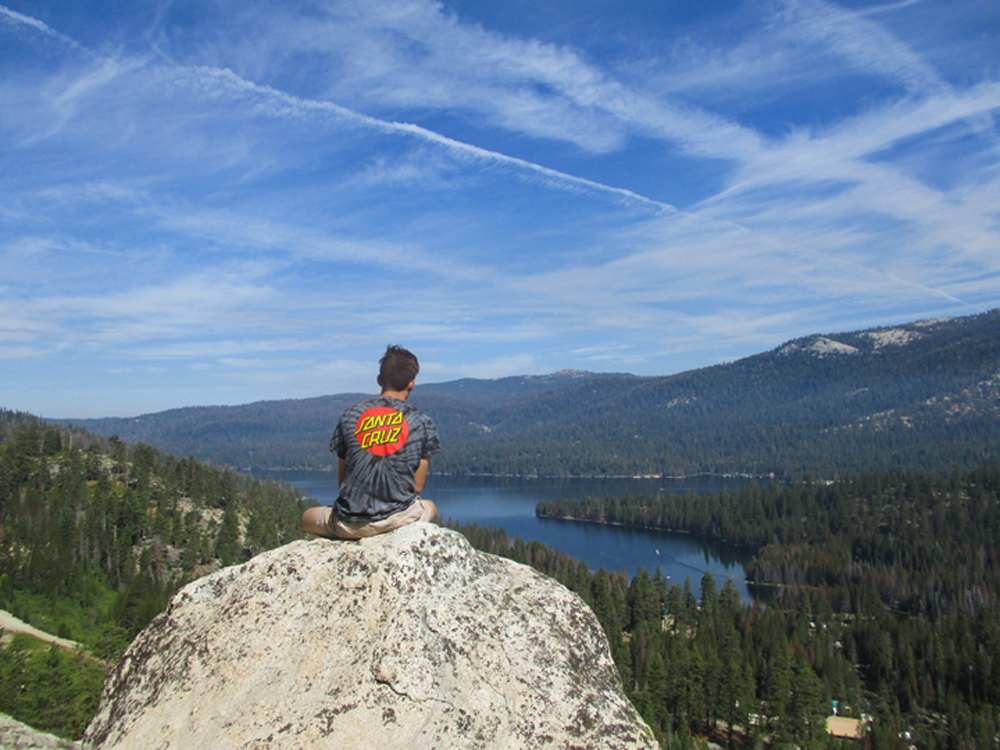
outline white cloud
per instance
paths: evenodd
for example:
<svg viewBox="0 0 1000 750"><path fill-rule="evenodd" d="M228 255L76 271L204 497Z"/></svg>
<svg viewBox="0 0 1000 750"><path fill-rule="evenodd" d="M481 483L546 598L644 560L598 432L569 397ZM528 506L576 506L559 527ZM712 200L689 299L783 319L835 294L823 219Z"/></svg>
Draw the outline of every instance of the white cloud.
<svg viewBox="0 0 1000 750"><path fill-rule="evenodd" d="M370 367L359 352L398 337L434 351L426 375L494 377L595 362L666 368L678 352L707 352L712 361L806 332L980 308L1000 299L997 219L1000 82L970 74L970 84L946 86L914 42L890 31L885 19L910 12L909 2L858 12L816 0L759 3L745 7L724 44L697 23L658 45L637 45L632 59L604 58L597 47L492 31L431 1L341 3L330 0L306 15L296 4L220 3L226 23L201 28L163 7L152 50L131 39L128 54L95 55L35 19L0 8L0 30L29 46L38 39L64 50L31 72L1 53L0 151L9 167L0 176L0 261L9 294L1 304L0 342L24 361L65 355L199 364L204 374L262 392L304 384L367 383ZM787 115L804 91L831 106Z"/></svg>
<svg viewBox="0 0 1000 750"><path fill-rule="evenodd" d="M62 44L75 49L82 49L76 41L56 31L42 21L27 15L19 13L4 6L0 6L0 21L5 25L13 27L20 26L26 26L40 32L46 37L57 40Z"/></svg>
<svg viewBox="0 0 1000 750"><path fill-rule="evenodd" d="M867 18L866 14L847 11L835 4L821 0L785 0L777 16L782 34L797 38L814 50L819 46L840 57L852 67L901 84L912 93L923 93L940 89L943 85L939 75L908 47L882 26Z"/></svg>

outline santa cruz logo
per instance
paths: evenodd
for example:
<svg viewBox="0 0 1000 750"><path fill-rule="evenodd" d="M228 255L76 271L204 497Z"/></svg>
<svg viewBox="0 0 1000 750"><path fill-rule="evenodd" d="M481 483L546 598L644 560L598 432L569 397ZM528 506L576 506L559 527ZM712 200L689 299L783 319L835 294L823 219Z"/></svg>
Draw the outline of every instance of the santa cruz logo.
<svg viewBox="0 0 1000 750"><path fill-rule="evenodd" d="M409 426L402 413L388 407L373 407L364 412L359 419L356 426L355 434L362 448L377 456L385 456L396 452L404 445L408 436Z"/></svg>

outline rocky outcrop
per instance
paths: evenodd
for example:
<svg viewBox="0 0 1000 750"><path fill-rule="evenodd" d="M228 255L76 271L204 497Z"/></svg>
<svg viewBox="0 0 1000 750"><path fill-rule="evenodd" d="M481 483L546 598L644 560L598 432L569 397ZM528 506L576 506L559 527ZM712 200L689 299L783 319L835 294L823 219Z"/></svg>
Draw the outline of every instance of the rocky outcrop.
<svg viewBox="0 0 1000 750"><path fill-rule="evenodd" d="M415 748L656 748L650 732L625 697L603 633L593 613L575 594L526 566L473 550L462 535L422 522L361 542L318 540L293 543L194 582L178 593L168 608L133 643L107 681L99 711L83 738L85 748Z"/></svg>
<svg viewBox="0 0 1000 750"><path fill-rule="evenodd" d="M46 750L69 749L79 750L80 744L59 738L53 735L38 731L4 714L0 714L0 750Z"/></svg>

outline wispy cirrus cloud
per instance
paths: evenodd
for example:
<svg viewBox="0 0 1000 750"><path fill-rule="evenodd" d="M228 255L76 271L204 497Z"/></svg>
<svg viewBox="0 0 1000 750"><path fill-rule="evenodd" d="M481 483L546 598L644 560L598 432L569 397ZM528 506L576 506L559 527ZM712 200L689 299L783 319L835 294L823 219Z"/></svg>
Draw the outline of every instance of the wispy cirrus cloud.
<svg viewBox="0 0 1000 750"><path fill-rule="evenodd" d="M784 0L774 19L779 35L791 40L805 52L810 49L815 53L818 48L827 54L838 56L851 68L898 84L911 94L923 94L937 91L945 87L939 74L893 34L870 18L871 12L856 12L848 11L833 3L822 0ZM894 9L905 8L904 4L895 4Z"/></svg>
<svg viewBox="0 0 1000 750"><path fill-rule="evenodd" d="M100 363L124 373L120 359L137 358L134 373L172 361L178 377L193 384L224 373L233 401L291 387L298 366L304 388L335 380L341 362L343 389L351 389L374 342L401 341L430 352L436 377L554 369L617 357L641 372L665 372L743 355L806 332L981 309L1000 300L997 216L1000 80L989 70L944 76L934 62L953 39L908 33L909 14L939 12L927 4L899 3L858 10L819 0L754 3L725 14L658 26L628 25L637 42L617 57L585 36L493 25L470 5L460 13L428 0L327 1L304 8L296 4L212 2L193 15L174 5L141 8L142 34L88 48L73 39L75 20L47 7L43 23L21 7L0 9L0 32L15 42L0 58L0 153L11 168L0 175L0 256L12 295L0 342L22 358L65 362L99 382Z"/></svg>
<svg viewBox="0 0 1000 750"><path fill-rule="evenodd" d="M43 22L29 15L24 14L0 5L0 24L10 27L25 26L39 32L45 37L57 41L63 45L74 49L84 51L83 47L74 40L67 36L58 32Z"/></svg>

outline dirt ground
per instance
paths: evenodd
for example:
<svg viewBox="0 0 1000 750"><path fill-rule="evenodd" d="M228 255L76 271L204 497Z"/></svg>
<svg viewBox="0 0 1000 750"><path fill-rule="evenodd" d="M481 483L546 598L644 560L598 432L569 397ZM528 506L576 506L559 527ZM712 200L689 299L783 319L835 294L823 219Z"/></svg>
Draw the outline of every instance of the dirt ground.
<svg viewBox="0 0 1000 750"><path fill-rule="evenodd" d="M828 733L834 736L844 738L861 738L861 724L860 720L847 718L836 716L831 716L827 718L827 727Z"/></svg>
<svg viewBox="0 0 1000 750"><path fill-rule="evenodd" d="M0 609L0 627L3 631L3 643L8 642L12 634L19 633L25 633L39 639L50 643L54 643L65 649L74 650L82 645L74 641L57 637L39 630L15 617L8 612Z"/></svg>

